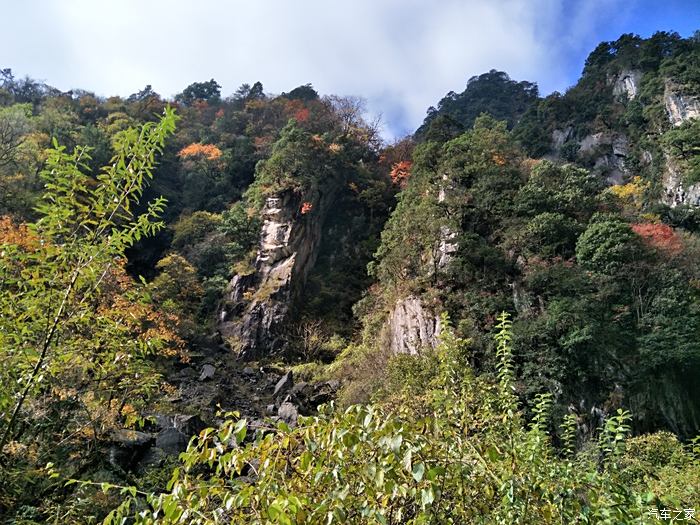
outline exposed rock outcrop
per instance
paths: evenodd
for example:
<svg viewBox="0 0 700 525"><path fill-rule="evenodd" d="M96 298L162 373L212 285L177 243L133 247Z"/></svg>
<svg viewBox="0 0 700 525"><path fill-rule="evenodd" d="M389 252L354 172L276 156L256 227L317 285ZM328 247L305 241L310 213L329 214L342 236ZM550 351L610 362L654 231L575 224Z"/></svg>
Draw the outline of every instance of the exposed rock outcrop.
<svg viewBox="0 0 700 525"><path fill-rule="evenodd" d="M458 251L457 232L445 224L440 227L440 240L437 257L437 266L440 270L444 268L449 264L454 254ZM453 189L453 185L451 184L447 175L443 174L438 196L438 202L442 203L446 201L448 193Z"/></svg>
<svg viewBox="0 0 700 525"><path fill-rule="evenodd" d="M623 134L603 132L588 135L580 141L579 155L585 155L594 156L593 169L596 172L605 174L606 179L609 184L615 185L624 183L626 179L630 174L625 162L629 153L628 138Z"/></svg>
<svg viewBox="0 0 700 525"><path fill-rule="evenodd" d="M414 355L420 353L421 348L434 347L438 344L438 338L440 331L440 318L424 308L420 299L414 295L398 300L389 316L386 327L387 335L391 351L395 354L404 353Z"/></svg>
<svg viewBox="0 0 700 525"><path fill-rule="evenodd" d="M667 155L666 157L665 168L662 181L664 190L662 198L662 202L672 207L680 205L700 206L700 184L686 185L683 181L683 175L673 158Z"/></svg>
<svg viewBox="0 0 700 525"><path fill-rule="evenodd" d="M613 81L613 95L619 99L625 97L631 100L631 99L635 98L639 90L639 87L642 76L642 72L638 70L622 70L619 74Z"/></svg>
<svg viewBox="0 0 700 525"><path fill-rule="evenodd" d="M254 272L248 275L235 275L229 284L219 314L219 332L224 339L239 356L251 357L262 352L278 350L284 343L280 330L292 304L299 296L308 274L315 262L320 244L322 228L326 214L334 199L335 192L329 183L329 189L315 198L310 212L301 213L301 199L291 191L267 199L262 212L263 219L258 250L254 266Z"/></svg>
<svg viewBox="0 0 700 525"><path fill-rule="evenodd" d="M665 82L664 103L668 114L669 120L673 126L679 126L687 120L700 117L700 99L696 97L681 93L671 82Z"/></svg>
<svg viewBox="0 0 700 525"><path fill-rule="evenodd" d="M565 127L567 128L561 129L556 129L552 131L552 149L555 151L559 151L562 147L571 137L574 129L570 126Z"/></svg>

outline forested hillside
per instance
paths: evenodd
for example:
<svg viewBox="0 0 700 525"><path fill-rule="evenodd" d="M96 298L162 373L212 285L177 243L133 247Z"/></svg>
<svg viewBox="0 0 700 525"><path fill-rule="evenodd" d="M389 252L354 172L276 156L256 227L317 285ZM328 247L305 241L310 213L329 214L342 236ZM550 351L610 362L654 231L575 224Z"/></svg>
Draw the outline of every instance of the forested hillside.
<svg viewBox="0 0 700 525"><path fill-rule="evenodd" d="M65 92L2 69L0 92L0 519L11 524L54 523L648 523L654 509L700 510L700 211L700 38L660 32L645 40L632 34L601 44L588 56L579 82L565 92L541 97L537 85L494 70L469 79L462 93L448 92L413 135L387 144L359 98L319 94L310 83L273 95L258 81L226 97L215 80L192 83L170 101L147 87L129 96L105 98L80 90Z"/></svg>

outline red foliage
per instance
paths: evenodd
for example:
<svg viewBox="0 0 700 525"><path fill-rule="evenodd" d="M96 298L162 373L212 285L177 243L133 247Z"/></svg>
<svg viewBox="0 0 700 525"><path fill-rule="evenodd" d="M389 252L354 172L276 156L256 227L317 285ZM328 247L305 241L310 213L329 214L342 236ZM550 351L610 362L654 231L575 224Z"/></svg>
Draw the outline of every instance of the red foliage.
<svg viewBox="0 0 700 525"><path fill-rule="evenodd" d="M215 114L216 118L222 118L225 114L224 110L223 109L219 109Z"/></svg>
<svg viewBox="0 0 700 525"><path fill-rule="evenodd" d="M299 100L291 100L285 103L284 109L285 113L295 119L298 123L302 123L307 122L310 116L310 112L309 108L305 106L303 102Z"/></svg>
<svg viewBox="0 0 700 525"><path fill-rule="evenodd" d="M680 253L683 249L683 245L680 238L671 227L665 224L649 223L638 223L632 225L632 230L643 239L646 244L652 247L674 255Z"/></svg>
<svg viewBox="0 0 700 525"><path fill-rule="evenodd" d="M390 174L393 183L401 187L405 187L407 181L410 176L410 172L412 167L412 162L404 160L394 164L391 169Z"/></svg>
<svg viewBox="0 0 700 525"><path fill-rule="evenodd" d="M303 202L303 203L301 207L301 214L304 215L310 212L313 208L313 204L307 201Z"/></svg>
<svg viewBox="0 0 700 525"><path fill-rule="evenodd" d="M300 109L294 113L294 119L298 122L305 122L308 120L310 112L308 108L302 108Z"/></svg>

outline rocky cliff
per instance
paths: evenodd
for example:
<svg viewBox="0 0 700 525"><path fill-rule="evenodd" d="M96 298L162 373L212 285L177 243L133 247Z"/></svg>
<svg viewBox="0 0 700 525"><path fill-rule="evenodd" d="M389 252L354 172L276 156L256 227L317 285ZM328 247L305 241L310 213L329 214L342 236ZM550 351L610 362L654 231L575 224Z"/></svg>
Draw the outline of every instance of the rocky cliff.
<svg viewBox="0 0 700 525"><path fill-rule="evenodd" d="M683 180L683 175L676 162L671 155L666 154L666 158L662 182L664 191L662 201L666 204L673 207L680 205L700 206L700 184L686 185ZM672 82L666 81L663 100L670 123L675 127L682 125L686 121L700 117L700 99L683 93Z"/></svg>
<svg viewBox="0 0 700 525"><path fill-rule="evenodd" d="M612 79L613 87L613 95L619 99L625 97L631 100L637 96L641 79L643 74L640 70L636 70L625 69L616 77Z"/></svg>
<svg viewBox="0 0 700 525"><path fill-rule="evenodd" d="M397 301L387 320L385 329L391 351L395 354L403 353L413 355L419 354L422 348L434 348L437 344L440 331L440 318L423 307L421 299L415 296L410 296Z"/></svg>
<svg viewBox="0 0 700 525"><path fill-rule="evenodd" d="M679 126L688 120L700 117L700 101L697 97L688 95L684 93L676 86L668 80L665 85L664 98L664 104L669 117L670 123L674 126Z"/></svg>
<svg viewBox="0 0 700 525"><path fill-rule="evenodd" d="M291 308L300 295L309 272L316 260L320 243L323 224L328 210L334 199L335 193L330 184L328 190L306 200L291 192L267 198L262 213L263 222L253 272L246 275L235 275L228 286L219 313L218 329L225 342L240 356L250 357L275 351L284 346L281 328Z"/></svg>

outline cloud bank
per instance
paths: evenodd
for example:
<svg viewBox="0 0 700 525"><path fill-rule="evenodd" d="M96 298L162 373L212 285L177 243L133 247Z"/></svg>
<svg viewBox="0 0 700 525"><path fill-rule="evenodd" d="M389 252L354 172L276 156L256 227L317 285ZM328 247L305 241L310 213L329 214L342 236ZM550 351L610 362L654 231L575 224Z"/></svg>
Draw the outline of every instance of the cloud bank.
<svg viewBox="0 0 700 525"><path fill-rule="evenodd" d="M128 95L150 84L161 94L171 96L193 82L215 78L223 87L223 94L231 94L241 83L262 81L267 92L278 93L309 82L322 94L358 95L367 99L371 114L382 114L387 138L411 132L422 122L426 109L450 90L462 91L468 78L493 68L507 71L513 79L537 81L543 93L567 88L580 72L582 57L599 41L600 28L624 24L635 2L616 0L439 0L429 1L407 0L260 0L256 1L174 0L26 0L4 8L6 19L0 38L0 65L45 81L62 89L80 87L104 95Z"/></svg>

